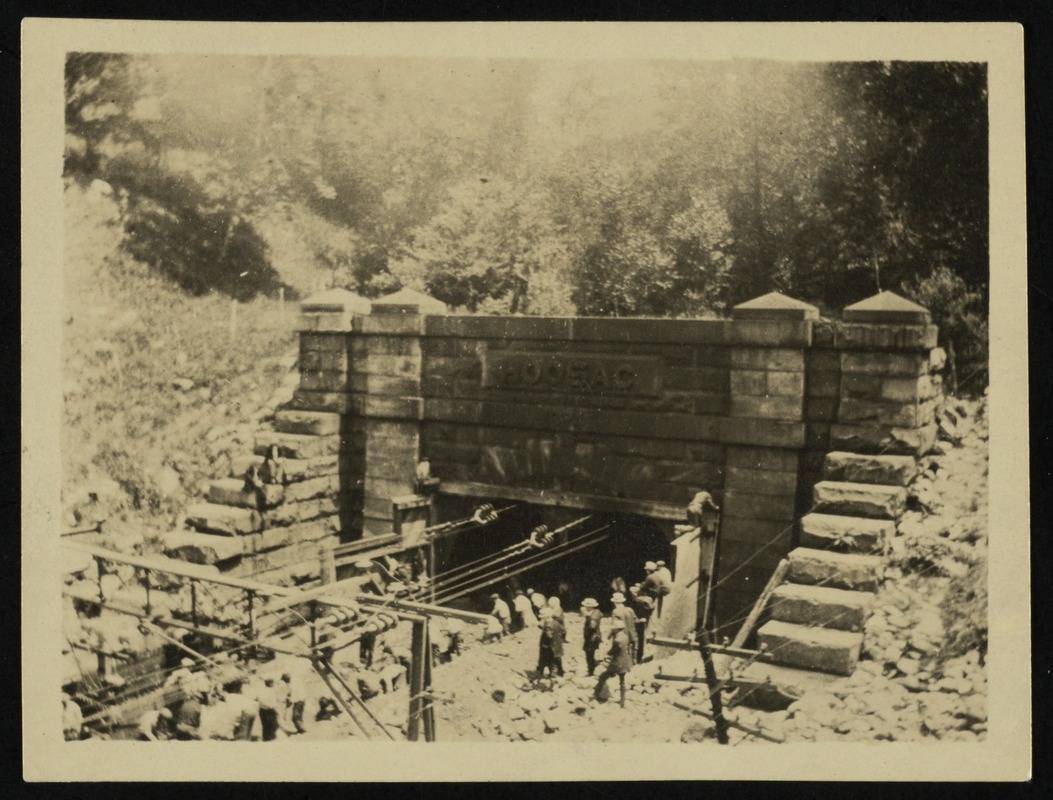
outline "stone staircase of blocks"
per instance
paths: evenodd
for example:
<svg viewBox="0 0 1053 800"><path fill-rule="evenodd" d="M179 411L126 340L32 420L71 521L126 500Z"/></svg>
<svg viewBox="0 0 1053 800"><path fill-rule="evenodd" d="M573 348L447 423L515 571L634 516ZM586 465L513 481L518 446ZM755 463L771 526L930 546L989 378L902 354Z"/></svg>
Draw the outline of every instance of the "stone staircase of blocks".
<svg viewBox="0 0 1053 800"><path fill-rule="evenodd" d="M336 545L347 521L346 492L342 490L342 473L346 472L340 414L280 408L275 414L273 426L257 432L252 453L233 459L230 476L211 481L205 499L186 508L185 529L165 535L166 554L196 563L214 565L224 574L273 582L306 580L319 574L319 549ZM260 509L257 495L246 487L244 475L253 463L260 464L271 445L277 445L286 472L284 485L265 486L264 508Z"/></svg>
<svg viewBox="0 0 1053 800"><path fill-rule="evenodd" d="M775 664L839 675L851 675L858 661L863 640L863 630L881 578L886 542L893 536L896 520L904 510L908 484L917 470L914 456L892 455L861 455L839 451L826 454L821 481L815 485L813 510L800 520L799 546L788 554L789 566L784 583L776 587L767 606L768 620L757 632L758 643L768 649Z"/></svg>

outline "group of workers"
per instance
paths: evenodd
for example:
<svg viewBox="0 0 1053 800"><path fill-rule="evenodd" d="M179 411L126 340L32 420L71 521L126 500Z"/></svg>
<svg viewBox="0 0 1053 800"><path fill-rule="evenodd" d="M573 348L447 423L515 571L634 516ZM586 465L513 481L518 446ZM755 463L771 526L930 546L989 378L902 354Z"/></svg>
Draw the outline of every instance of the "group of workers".
<svg viewBox="0 0 1053 800"><path fill-rule="evenodd" d="M304 682L297 676L286 671L277 679L271 676L230 679L218 687L213 687L206 673L193 670L194 662L187 657L165 683L165 689L177 694L174 702L146 711L139 720L137 739L145 741L212 739L216 740L271 741L277 739L280 731L287 735L306 733L303 720L306 697Z"/></svg>
<svg viewBox="0 0 1053 800"><path fill-rule="evenodd" d="M644 658L645 631L653 615L661 612L663 598L671 592L673 576L664 561L647 561L644 566L645 578L628 588L620 577L612 581L610 627L606 637L610 645L594 694L598 700L605 701L609 696L606 682L617 675L620 687L620 705L625 706L625 674ZM560 597L556 595L549 598L532 589L516 589L511 607L499 593L492 592L490 618L483 640L498 640L515 631L540 629L540 633L536 679L564 677L563 659L564 645L568 641ZM583 648L588 676L592 676L601 663L597 655L604 640L601 627L604 617L596 600L590 597L583 599L580 611L583 622Z"/></svg>

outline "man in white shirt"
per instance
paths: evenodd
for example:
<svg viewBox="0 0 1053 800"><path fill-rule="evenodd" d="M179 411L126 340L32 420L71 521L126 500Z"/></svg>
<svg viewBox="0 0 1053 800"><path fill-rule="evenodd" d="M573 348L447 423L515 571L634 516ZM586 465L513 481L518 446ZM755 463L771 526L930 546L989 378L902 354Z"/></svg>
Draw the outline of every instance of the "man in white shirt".
<svg viewBox="0 0 1053 800"><path fill-rule="evenodd" d="M303 726L303 715L306 697L306 692L303 682L298 676L294 677L287 672L282 675L282 679L288 686L288 694L286 698L286 706L290 713L291 722L297 734L307 732Z"/></svg>
<svg viewBox="0 0 1053 800"><path fill-rule="evenodd" d="M141 716L139 724L138 737L139 741L159 741L171 738L170 724L172 719L172 712L166 708L148 710Z"/></svg>

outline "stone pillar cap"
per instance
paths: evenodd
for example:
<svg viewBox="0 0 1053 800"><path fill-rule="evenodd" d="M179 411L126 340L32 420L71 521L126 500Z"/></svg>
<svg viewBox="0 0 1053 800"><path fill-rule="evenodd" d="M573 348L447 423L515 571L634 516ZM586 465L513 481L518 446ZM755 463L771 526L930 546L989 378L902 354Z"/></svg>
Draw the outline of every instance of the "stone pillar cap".
<svg viewBox="0 0 1053 800"><path fill-rule="evenodd" d="M878 324L927 325L931 320L930 312L925 308L890 291L884 291L847 307L843 310L842 317L845 322Z"/></svg>
<svg viewBox="0 0 1053 800"><path fill-rule="evenodd" d="M371 309L371 302L366 298L345 289L333 288L308 297L300 303L301 313L309 314L328 313L340 313L369 314Z"/></svg>
<svg viewBox="0 0 1053 800"><path fill-rule="evenodd" d="M403 288L396 292L374 300L372 306L374 312L380 314L447 314L447 306L440 300L410 288Z"/></svg>
<svg viewBox="0 0 1053 800"><path fill-rule="evenodd" d="M820 317L818 308L802 301L791 298L779 292L774 291L764 295L734 306L732 312L732 319L777 319L816 320Z"/></svg>

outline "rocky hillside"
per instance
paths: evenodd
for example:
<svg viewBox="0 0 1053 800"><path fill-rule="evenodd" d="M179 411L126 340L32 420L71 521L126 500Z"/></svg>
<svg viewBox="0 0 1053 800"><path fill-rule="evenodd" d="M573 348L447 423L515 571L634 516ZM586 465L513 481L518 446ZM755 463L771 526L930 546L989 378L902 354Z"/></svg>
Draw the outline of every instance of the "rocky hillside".
<svg viewBox="0 0 1053 800"><path fill-rule="evenodd" d="M62 447L64 525L83 528L105 518L103 543L125 549L179 523L178 514L190 499L200 496L202 481L227 471L230 457L250 449L257 422L271 415L275 404L291 393L296 381L295 305L289 302L283 310L275 297L238 304L233 328L231 299L216 294L193 298L122 251L119 204L105 183L97 182L85 190L72 183L66 190L63 368L64 417Z"/></svg>

